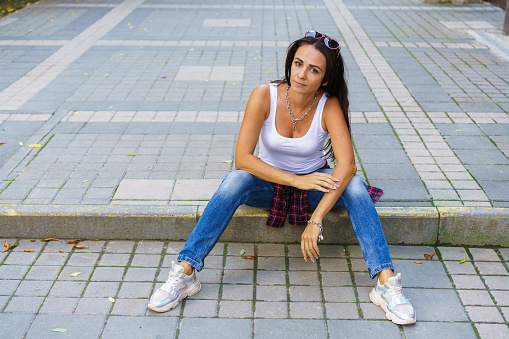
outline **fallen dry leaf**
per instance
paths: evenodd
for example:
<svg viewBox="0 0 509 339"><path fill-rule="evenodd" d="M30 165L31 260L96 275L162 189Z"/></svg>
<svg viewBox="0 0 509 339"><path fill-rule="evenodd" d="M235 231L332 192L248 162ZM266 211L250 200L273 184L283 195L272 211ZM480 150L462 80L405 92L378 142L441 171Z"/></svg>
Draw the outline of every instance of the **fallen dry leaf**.
<svg viewBox="0 0 509 339"><path fill-rule="evenodd" d="M30 242L35 242L36 240L35 239L31 239Z"/></svg>
<svg viewBox="0 0 509 339"><path fill-rule="evenodd" d="M47 241L45 242L50 241L56 241L63 242L59 239L53 238L43 238L45 239L41 239L41 241Z"/></svg>
<svg viewBox="0 0 509 339"><path fill-rule="evenodd" d="M34 250L28 250L26 249L22 252L34 252Z"/></svg>
<svg viewBox="0 0 509 339"><path fill-rule="evenodd" d="M82 183L85 183L91 180L89 179L85 179L87 180L83 180Z"/></svg>
<svg viewBox="0 0 509 339"><path fill-rule="evenodd" d="M23 146L23 142L19 141L21 142L17 143L21 146Z"/></svg>
<svg viewBox="0 0 509 339"><path fill-rule="evenodd" d="M55 329L51 329L51 331L56 332L66 332L67 330L68 329L60 328L53 328Z"/></svg>
<svg viewBox="0 0 509 339"><path fill-rule="evenodd" d="M255 256L246 256L242 255L242 259L253 260L255 259Z"/></svg>
<svg viewBox="0 0 509 339"><path fill-rule="evenodd" d="M5 248L2 253L8 251L10 248L10 246L7 240L6 242L5 240L4 245Z"/></svg>
<svg viewBox="0 0 509 339"><path fill-rule="evenodd" d="M422 264L422 261L414 261L415 264Z"/></svg>
<svg viewBox="0 0 509 339"><path fill-rule="evenodd" d="M60 253L64 253L64 251L63 250L59 250Z"/></svg>
<svg viewBox="0 0 509 339"><path fill-rule="evenodd" d="M432 260L433 258L434 255L435 257L435 253L431 254L424 254L424 257L428 260Z"/></svg>
<svg viewBox="0 0 509 339"><path fill-rule="evenodd" d="M109 301L113 303L115 302L115 299L112 297L108 297Z"/></svg>
<svg viewBox="0 0 509 339"><path fill-rule="evenodd" d="M88 246L84 245L76 245L71 248L73 249L77 249L88 248Z"/></svg>
<svg viewBox="0 0 509 339"><path fill-rule="evenodd" d="M17 243L15 244L11 246L10 247L11 252L14 248L15 248L19 246L19 243Z"/></svg>
<svg viewBox="0 0 509 339"><path fill-rule="evenodd" d="M222 163L231 163L234 161L230 160L224 160L226 161L222 161Z"/></svg>
<svg viewBox="0 0 509 339"><path fill-rule="evenodd" d="M0 146L4 144L4 142L0 142Z"/></svg>
<svg viewBox="0 0 509 339"><path fill-rule="evenodd" d="M75 277L81 274L81 272L75 272L70 274L71 277Z"/></svg>
<svg viewBox="0 0 509 339"><path fill-rule="evenodd" d="M75 244L80 242L84 240L82 239L74 239L72 240L66 240L65 239L66 243L72 244Z"/></svg>
<svg viewBox="0 0 509 339"><path fill-rule="evenodd" d="M36 148L40 148L43 147L39 144L29 144L28 147Z"/></svg>

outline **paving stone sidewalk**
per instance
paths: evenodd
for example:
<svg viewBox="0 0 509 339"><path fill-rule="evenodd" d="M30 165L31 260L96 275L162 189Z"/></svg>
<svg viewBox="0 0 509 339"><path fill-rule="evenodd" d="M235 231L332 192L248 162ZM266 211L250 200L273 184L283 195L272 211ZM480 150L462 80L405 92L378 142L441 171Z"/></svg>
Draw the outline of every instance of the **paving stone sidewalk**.
<svg viewBox="0 0 509 339"><path fill-rule="evenodd" d="M82 241L88 248L72 249L73 245L56 241L44 242L25 239L0 239L19 246L9 252L0 254L0 334L6 338L51 338L55 337L112 338L222 338L226 336L234 338L375 338L383 334L387 338L507 338L509 334L509 248L496 248L391 246L390 250L397 270L402 273L405 293L411 300L417 312L417 325L398 326L387 320L383 311L369 301L368 295L372 287L359 246L321 245L321 259L313 263L302 260L299 244L218 243L206 260L205 267L198 275L203 291L181 303L175 310L160 314L146 309L148 297L167 277L169 265L183 246L183 242L125 241ZM242 259L240 253L243 248L254 260ZM66 328L67 333L53 333L54 328ZM425 259L424 254L437 253L431 261Z"/></svg>
<svg viewBox="0 0 509 339"><path fill-rule="evenodd" d="M340 40L349 76L352 130L359 172L370 184L384 188L385 193L378 206L455 206L508 207L509 63L499 31L505 12L491 5L425 5L416 0L383 1L319 0L253 3L249 1L154 1L132 0L66 2L43 0L0 20L0 143L0 203L12 205L88 205L97 207L114 204L135 205L205 205L222 178L231 170L236 138L249 94L257 85L281 78L287 43L302 36L306 29L320 30Z"/></svg>

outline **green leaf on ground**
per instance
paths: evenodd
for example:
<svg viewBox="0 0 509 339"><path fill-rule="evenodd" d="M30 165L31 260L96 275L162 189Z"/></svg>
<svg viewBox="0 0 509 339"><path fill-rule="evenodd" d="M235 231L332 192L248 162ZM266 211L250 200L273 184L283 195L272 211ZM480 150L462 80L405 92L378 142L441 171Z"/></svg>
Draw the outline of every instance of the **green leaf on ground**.
<svg viewBox="0 0 509 339"><path fill-rule="evenodd" d="M241 256L245 254L246 250L244 249L243 248L240 252L240 254Z"/></svg>
<svg viewBox="0 0 509 339"><path fill-rule="evenodd" d="M51 331L56 332L67 332L67 329L61 328L53 328L55 329L51 329Z"/></svg>
<svg viewBox="0 0 509 339"><path fill-rule="evenodd" d="M462 264L466 262L467 261L466 258L464 258L460 260L459 263Z"/></svg>

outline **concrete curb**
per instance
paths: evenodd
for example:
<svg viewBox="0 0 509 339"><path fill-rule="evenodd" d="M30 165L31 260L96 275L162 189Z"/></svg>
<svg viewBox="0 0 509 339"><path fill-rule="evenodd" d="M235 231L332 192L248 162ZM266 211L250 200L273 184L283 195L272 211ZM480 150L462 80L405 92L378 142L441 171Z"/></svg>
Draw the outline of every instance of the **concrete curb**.
<svg viewBox="0 0 509 339"><path fill-rule="evenodd" d="M151 239L170 240L185 240L192 231L203 210L203 206L71 206L60 205L39 206L4 205L0 207L1 237L12 238L33 238L54 237L65 238L147 240ZM509 246L509 209L504 208L430 207L377 207L387 241L391 244L408 244L435 245L439 244L485 246ZM236 212L229 226L221 237L221 241L248 242L269 242L292 243L299 242L303 228L288 225L281 229L264 226L268 211L242 206ZM324 243L354 244L356 240L345 211L341 209L328 214L324 222Z"/></svg>

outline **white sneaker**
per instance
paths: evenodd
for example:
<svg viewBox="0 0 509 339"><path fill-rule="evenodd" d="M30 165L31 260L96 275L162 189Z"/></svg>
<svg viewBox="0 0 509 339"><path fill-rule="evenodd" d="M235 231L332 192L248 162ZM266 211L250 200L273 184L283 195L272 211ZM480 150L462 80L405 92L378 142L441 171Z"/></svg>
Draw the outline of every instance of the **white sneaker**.
<svg viewBox="0 0 509 339"><path fill-rule="evenodd" d="M184 275L184 267L177 265L172 260L172 267L170 271L168 280L157 290L154 293L151 297L148 304L148 308L157 312L166 312L177 306L184 298L197 294L201 289L201 285L196 276L195 271L190 275Z"/></svg>
<svg viewBox="0 0 509 339"><path fill-rule="evenodd" d="M415 312L412 306L402 293L401 277L401 273L396 274L398 275L388 279L388 282L383 285L381 285L377 278L377 284L373 289L369 295L371 301L382 308L386 314L387 319L391 320L393 323L401 325L412 324L416 322L416 317Z"/></svg>

